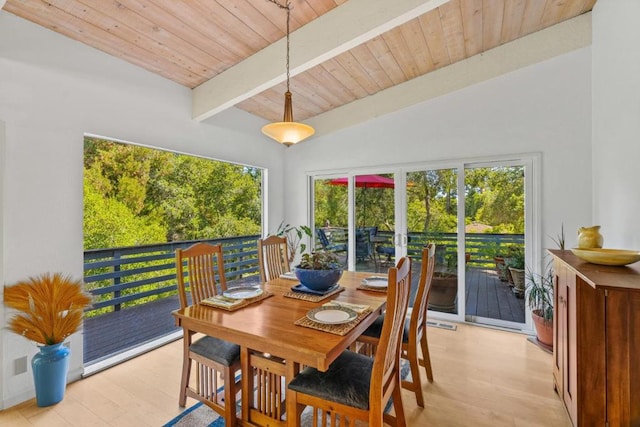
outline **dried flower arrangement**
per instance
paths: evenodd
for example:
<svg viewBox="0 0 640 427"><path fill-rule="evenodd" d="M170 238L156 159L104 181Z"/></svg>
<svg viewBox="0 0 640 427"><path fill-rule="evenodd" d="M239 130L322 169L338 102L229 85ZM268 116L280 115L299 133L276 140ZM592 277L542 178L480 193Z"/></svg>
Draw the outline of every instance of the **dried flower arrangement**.
<svg viewBox="0 0 640 427"><path fill-rule="evenodd" d="M13 285L5 287L4 294L4 302L6 306L18 310L22 314L16 314L10 319L8 327L13 332L39 344L50 345L62 342L80 327L84 308L90 304L91 298L82 289L82 281L73 279L60 273L51 274L46 273L39 276L20 281Z"/></svg>

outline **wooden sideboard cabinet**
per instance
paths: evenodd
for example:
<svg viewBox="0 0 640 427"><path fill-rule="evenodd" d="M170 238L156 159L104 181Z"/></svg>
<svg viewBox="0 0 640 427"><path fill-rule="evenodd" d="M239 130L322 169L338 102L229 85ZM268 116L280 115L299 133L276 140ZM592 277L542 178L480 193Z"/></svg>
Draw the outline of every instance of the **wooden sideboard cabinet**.
<svg viewBox="0 0 640 427"><path fill-rule="evenodd" d="M554 363L553 372L556 391L563 401L574 426L592 426L613 427L640 426L640 263L625 267L600 266L582 261L569 251L549 250L554 258Z"/></svg>

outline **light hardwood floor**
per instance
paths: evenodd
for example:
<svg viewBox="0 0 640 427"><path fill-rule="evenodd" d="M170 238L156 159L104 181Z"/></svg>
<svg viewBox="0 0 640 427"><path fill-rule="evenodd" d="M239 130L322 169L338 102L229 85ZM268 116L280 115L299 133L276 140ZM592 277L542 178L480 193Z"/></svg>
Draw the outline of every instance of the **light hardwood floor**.
<svg viewBox="0 0 640 427"><path fill-rule="evenodd" d="M428 333L435 382L428 384L422 370L425 409L417 407L412 393L403 390L403 400L409 426L476 427L572 426L562 404L552 387L552 357L528 341L526 335L467 325L459 325L456 332L429 326ZM64 400L58 404L47 408L38 408L33 400L0 412L0 426L18 427L23 426L161 426L182 411L177 402L181 364L181 341L177 341L115 367L69 385ZM195 402L189 399L187 407Z"/></svg>

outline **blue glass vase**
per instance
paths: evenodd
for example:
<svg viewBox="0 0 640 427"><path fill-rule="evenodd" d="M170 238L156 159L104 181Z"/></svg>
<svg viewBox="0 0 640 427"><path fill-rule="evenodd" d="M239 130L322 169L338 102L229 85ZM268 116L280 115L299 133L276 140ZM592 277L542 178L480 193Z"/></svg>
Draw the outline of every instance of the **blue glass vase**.
<svg viewBox="0 0 640 427"><path fill-rule="evenodd" d="M33 357L31 362L36 393L37 406L42 407L50 406L59 402L63 399L66 385L69 363L69 358L70 350L62 343L38 347L41 350Z"/></svg>

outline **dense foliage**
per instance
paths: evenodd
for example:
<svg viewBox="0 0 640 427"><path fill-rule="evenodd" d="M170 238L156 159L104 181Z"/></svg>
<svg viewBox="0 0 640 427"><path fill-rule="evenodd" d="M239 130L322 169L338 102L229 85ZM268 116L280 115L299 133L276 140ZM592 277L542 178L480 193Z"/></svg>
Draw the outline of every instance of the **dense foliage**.
<svg viewBox="0 0 640 427"><path fill-rule="evenodd" d="M496 167L465 169L465 224L479 223L484 225L482 232L520 234L524 233L524 176L522 167ZM407 214L408 228L410 232L426 232L455 233L457 228L458 193L457 188L457 171L453 169L442 169L407 173ZM358 227L376 226L381 230L394 230L394 189L357 187L355 191L356 203L356 222ZM330 180L315 180L315 226L347 227L347 188L343 185L333 185ZM392 175L383 175L392 179Z"/></svg>
<svg viewBox="0 0 640 427"><path fill-rule="evenodd" d="M261 229L260 171L243 166L92 138L86 138L84 162L84 225L85 249L93 249L123 246L136 246L141 244L259 234Z"/></svg>

